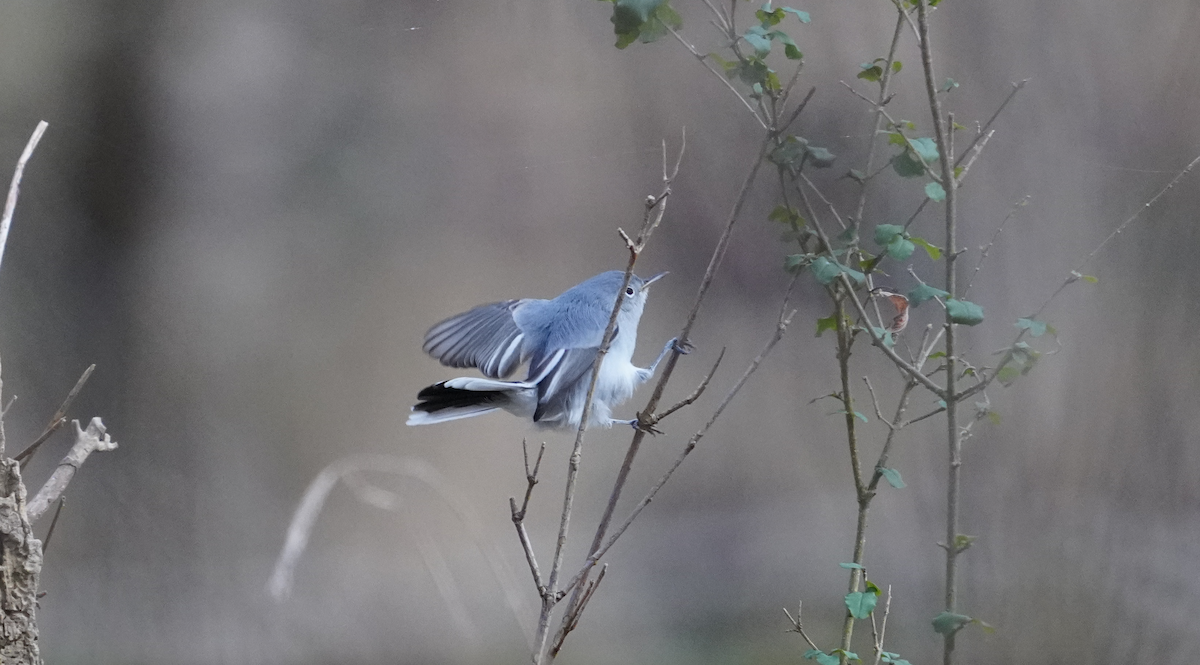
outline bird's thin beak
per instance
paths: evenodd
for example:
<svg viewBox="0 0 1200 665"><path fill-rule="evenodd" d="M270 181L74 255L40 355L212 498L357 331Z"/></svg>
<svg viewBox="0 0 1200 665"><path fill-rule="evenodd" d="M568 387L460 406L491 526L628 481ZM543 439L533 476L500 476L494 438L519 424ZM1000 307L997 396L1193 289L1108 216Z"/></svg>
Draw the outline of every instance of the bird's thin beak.
<svg viewBox="0 0 1200 665"><path fill-rule="evenodd" d="M668 270L658 274L651 277L643 282L642 289L643 291L647 290L650 285L661 278L669 274Z"/></svg>
<svg viewBox="0 0 1200 665"><path fill-rule="evenodd" d="M669 273L671 272L663 271L658 273L659 274L649 278L649 280L642 282L642 290L650 289L650 285L657 281L661 280L661 278L671 274Z"/></svg>

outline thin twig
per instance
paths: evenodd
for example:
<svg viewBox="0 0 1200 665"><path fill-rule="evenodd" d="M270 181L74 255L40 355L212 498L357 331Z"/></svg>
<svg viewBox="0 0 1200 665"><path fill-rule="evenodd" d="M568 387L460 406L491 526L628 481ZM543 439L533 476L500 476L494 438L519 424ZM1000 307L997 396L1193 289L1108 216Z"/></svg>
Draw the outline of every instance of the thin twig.
<svg viewBox="0 0 1200 665"><path fill-rule="evenodd" d="M71 405L86 383L96 366L92 363L82 374L74 386L69 392L63 402L51 418L48 425L35 441L13 458L22 464L22 470L26 462L48 438L66 422L65 417Z"/></svg>
<svg viewBox="0 0 1200 665"><path fill-rule="evenodd" d="M989 130L986 134L982 136L981 140L977 141L969 151L970 156L966 163L960 167L955 168L962 168L955 177L961 183L968 173L971 167L977 159L988 142L995 132L995 130Z"/></svg>
<svg viewBox="0 0 1200 665"><path fill-rule="evenodd" d="M790 295L797 278L793 277L785 295L779 318L772 338L750 364L739 379L726 395L703 427L689 440L684 449L669 468L658 480L621 525L615 529L603 545L596 547L579 573L564 587L564 591L578 587L579 582L585 579L588 571L602 558L653 499L716 421L785 333L797 310L787 311Z"/></svg>
<svg viewBox="0 0 1200 665"><path fill-rule="evenodd" d="M742 94L733 86L731 82L711 64L707 55L699 52L689 43L672 27L664 24L665 26L680 43L711 72L721 80L724 84L743 104L754 116L757 121L763 129L769 129L767 122Z"/></svg>
<svg viewBox="0 0 1200 665"><path fill-rule="evenodd" d="M20 188L20 184L26 165L49 125L45 120L39 122L28 141L17 162L7 195L6 201L3 213L0 217L0 260L2 260L13 218Z"/></svg>
<svg viewBox="0 0 1200 665"><path fill-rule="evenodd" d="M1016 214L1019 209L1027 204L1030 199L1030 195L1026 195L1020 200L1012 205L1002 222L998 225L992 237L988 243L981 248L981 254L973 271L967 281L967 283L962 292L962 298L965 299L969 293L975 279L979 273L990 251L997 241L1006 225Z"/></svg>
<svg viewBox="0 0 1200 665"><path fill-rule="evenodd" d="M632 277L635 264L651 235L662 219L672 183L678 172L686 146L685 134L673 174L666 174L664 153L664 181L661 195L647 200L645 217L636 241L631 241L622 230L629 252L629 259L601 344L594 362L569 465L558 536L542 600L532 660L539 665L552 661L558 648L546 650L550 619L555 606L561 598L558 587L574 498L584 437L591 416L592 404L600 368L611 344L625 291ZM572 614L579 606L580 596L575 594L563 616L560 633L569 626L572 620L578 621ZM678 350L669 358L665 376L673 366L678 354ZM633 439L638 442L645 432L639 428ZM656 402L644 411L652 412ZM561 645L561 640L556 638L554 645ZM656 216L651 215L652 210L656 211Z"/></svg>
<svg viewBox="0 0 1200 665"><path fill-rule="evenodd" d="M703 380L690 395L667 409L659 413L651 415L645 415L639 414L639 424L643 423L648 427L653 426L678 410L695 402L704 392L719 366L727 349L723 346L718 356L709 372Z"/></svg>
<svg viewBox="0 0 1200 665"><path fill-rule="evenodd" d="M880 89L877 101L872 133L865 165L863 173L871 174L878 143L877 138L882 128L883 118L882 112L883 104L887 101L892 74L891 68L898 48L900 36L907 14L901 6L897 3L897 21L879 85ZM859 199L854 217L856 221L861 222L866 203L868 191L868 178L861 183Z"/></svg>
<svg viewBox="0 0 1200 665"><path fill-rule="evenodd" d="M42 542L42 553L43 559L53 536L61 513L65 505L65 496L61 496L59 499L49 527L47 533Z"/></svg>
<svg viewBox="0 0 1200 665"><path fill-rule="evenodd" d="M816 644L807 634L803 629L801 616L802 606L802 601L799 601L796 615L793 617L785 606L783 610L793 626L790 632L795 632L801 635L813 650L821 651Z"/></svg>
<svg viewBox="0 0 1200 665"><path fill-rule="evenodd" d="M889 583L887 590L883 614L878 632L874 637L875 647L875 654L874 665L879 665L883 652L883 647L885 639L887 621L890 610L890 604L892 597L892 587ZM874 613L871 615L873 631L874 633Z"/></svg>
<svg viewBox="0 0 1200 665"><path fill-rule="evenodd" d="M522 444L525 474L527 481L527 486L522 505L518 510L514 497L509 499L512 520L525 555L532 576L540 597L544 598L547 592L540 573L531 541L525 526L524 521L534 486L539 482L538 474L545 450L545 442L541 444L535 464L530 469L527 442L524 438Z"/></svg>
<svg viewBox="0 0 1200 665"><path fill-rule="evenodd" d="M1164 195L1193 170L1200 161L1200 156L1197 156L1164 187L1139 208L1136 212L1119 225L1088 254L1077 265L1064 280L1037 309L1034 313L1027 318L1035 319L1040 316L1057 296L1068 286L1083 278L1082 270L1098 253L1107 243L1120 234L1144 212L1155 204ZM1028 329L1022 329L1017 333L1011 346L995 367L981 381L959 393L959 399L964 400L984 390L991 384L1016 356L1015 350L1027 333Z"/></svg>
<svg viewBox="0 0 1200 665"><path fill-rule="evenodd" d="M680 346L686 344L706 295L726 253L731 236L760 167L771 144L771 135L764 137L758 154L737 195L725 227L714 249L687 320L677 338ZM589 551L594 552L602 545L633 463L646 433L639 429L634 434L617 476L605 510L599 522ZM643 412L653 412L661 398L667 383L672 375L680 354L678 349L667 357L666 363ZM583 585L576 583L564 614L566 616L575 611ZM587 562L577 578L585 579L595 562Z"/></svg>

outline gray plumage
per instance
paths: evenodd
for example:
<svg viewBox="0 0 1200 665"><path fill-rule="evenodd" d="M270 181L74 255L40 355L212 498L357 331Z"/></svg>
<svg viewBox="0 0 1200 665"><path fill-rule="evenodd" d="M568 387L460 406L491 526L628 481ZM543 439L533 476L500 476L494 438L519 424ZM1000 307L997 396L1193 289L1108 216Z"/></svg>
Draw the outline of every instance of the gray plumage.
<svg viewBox="0 0 1200 665"><path fill-rule="evenodd" d="M531 420L540 427L577 428L580 422L592 370L624 273L611 270L578 284L552 300L520 299L482 305L434 325L426 335L423 350L449 367L475 367L488 378L459 377L422 389L407 423L411 425L429 424L474 416L502 409ZM602 364L594 395L591 423L608 427L615 422L636 424L629 420L613 420L610 409L628 399L637 386L649 379L660 362L676 343L669 341L656 361L648 368L637 368L631 362L636 343L637 329L650 285L666 273L644 280L632 275L618 318L611 346ZM529 367L524 381L504 381L526 362Z"/></svg>

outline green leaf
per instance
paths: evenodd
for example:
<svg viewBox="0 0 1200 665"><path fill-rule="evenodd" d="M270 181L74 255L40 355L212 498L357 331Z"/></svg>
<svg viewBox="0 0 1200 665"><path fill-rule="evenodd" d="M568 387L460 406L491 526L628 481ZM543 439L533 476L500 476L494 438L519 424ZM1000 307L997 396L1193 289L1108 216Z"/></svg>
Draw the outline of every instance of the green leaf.
<svg viewBox="0 0 1200 665"><path fill-rule="evenodd" d="M768 220L791 224L799 215L798 210L780 204L775 207L768 216Z"/></svg>
<svg viewBox="0 0 1200 665"><path fill-rule="evenodd" d="M880 327L872 326L871 327L875 337L881 338L884 346L889 348L893 348L895 344L895 340L892 332Z"/></svg>
<svg viewBox="0 0 1200 665"><path fill-rule="evenodd" d="M742 37L751 47L755 49L757 55L761 58L765 57L770 53L771 45L771 41L766 35L764 27L755 25L750 27Z"/></svg>
<svg viewBox="0 0 1200 665"><path fill-rule="evenodd" d="M956 534L954 541L954 547L956 551L961 553L970 547L979 537L963 534Z"/></svg>
<svg viewBox="0 0 1200 665"><path fill-rule="evenodd" d="M1095 284L1099 281L1097 277L1090 275L1081 275L1081 278L1086 282Z"/></svg>
<svg viewBox="0 0 1200 665"><path fill-rule="evenodd" d="M892 145L898 145L907 147L907 139L901 133L897 132L890 132L889 135L888 143Z"/></svg>
<svg viewBox="0 0 1200 665"><path fill-rule="evenodd" d="M841 271L839 264L831 261L825 257L818 257L811 263L811 269L816 280L823 285L827 285L833 282L838 276Z"/></svg>
<svg viewBox="0 0 1200 665"><path fill-rule="evenodd" d="M1029 318L1020 318L1015 325L1019 329L1028 330L1031 337L1037 338L1043 335L1047 330L1047 323Z"/></svg>
<svg viewBox="0 0 1200 665"><path fill-rule="evenodd" d="M982 307L969 301L951 299L945 301L946 309L949 317L952 322L971 326L981 323L984 319L984 313Z"/></svg>
<svg viewBox="0 0 1200 665"><path fill-rule="evenodd" d="M823 147L807 146L806 151L808 155L808 162L817 168L827 168L833 165L836 156Z"/></svg>
<svg viewBox="0 0 1200 665"><path fill-rule="evenodd" d="M860 183L864 183L866 180L866 176L863 172L856 169L850 168L846 176Z"/></svg>
<svg viewBox="0 0 1200 665"><path fill-rule="evenodd" d="M902 65L901 61L897 60L892 62L892 69L893 73L898 73L902 70Z"/></svg>
<svg viewBox="0 0 1200 665"><path fill-rule="evenodd" d="M803 54L794 43L785 44L785 48L784 52L787 59L794 60L803 60Z"/></svg>
<svg viewBox="0 0 1200 665"><path fill-rule="evenodd" d="M903 226L891 224L880 224L875 227L874 234L875 243L881 246L886 246L893 242L896 238L902 238L905 232Z"/></svg>
<svg viewBox="0 0 1200 665"><path fill-rule="evenodd" d="M909 236L909 239L915 244L922 247L929 256L931 260L937 261L942 257L943 251L941 248L934 245L922 238Z"/></svg>
<svg viewBox="0 0 1200 665"><path fill-rule="evenodd" d="M949 635L954 633L973 620L969 616L942 611L932 621L933 628L938 634Z"/></svg>
<svg viewBox="0 0 1200 665"><path fill-rule="evenodd" d="M857 78L873 82L877 82L880 81L883 74L883 69L877 65L870 63L863 63L861 72L857 74Z"/></svg>
<svg viewBox="0 0 1200 665"><path fill-rule="evenodd" d="M910 150L906 150L892 157L891 162L894 171L899 175L906 178L919 177L925 175L925 165L920 160L913 157Z"/></svg>
<svg viewBox="0 0 1200 665"><path fill-rule="evenodd" d="M622 49L639 39L644 43L653 42L667 33L667 26L676 29L682 27L682 18L663 0L615 0L614 5L614 13L610 20L614 26L614 32L618 37L615 47Z"/></svg>
<svg viewBox="0 0 1200 665"><path fill-rule="evenodd" d="M741 65L735 61L727 61L714 52L708 54L707 57L719 65L724 71L728 72L737 68Z"/></svg>
<svg viewBox="0 0 1200 665"><path fill-rule="evenodd" d="M764 27L774 26L780 22L784 16L784 12L780 9L771 10L771 2L767 1L761 8L755 12L756 18L758 18Z"/></svg>
<svg viewBox="0 0 1200 665"><path fill-rule="evenodd" d="M1021 370L1010 364L1000 369L996 376L996 380L1006 387L1012 384L1021 374Z"/></svg>
<svg viewBox="0 0 1200 665"><path fill-rule="evenodd" d="M847 660L853 660L861 662L861 658L854 652L852 652L842 649L838 648L831 651L831 655L835 655L840 654L844 655Z"/></svg>
<svg viewBox="0 0 1200 665"><path fill-rule="evenodd" d="M808 12L795 9L794 8L785 6L780 8L783 11L795 15L801 23L807 24L811 22L811 18Z"/></svg>
<svg viewBox="0 0 1200 665"><path fill-rule="evenodd" d="M989 409L987 416L991 424L995 426L999 426L1001 421L1000 415L995 411Z"/></svg>
<svg viewBox="0 0 1200 665"><path fill-rule="evenodd" d="M820 337L825 330L837 330L837 325L836 314L826 317L817 319L816 337Z"/></svg>
<svg viewBox="0 0 1200 665"><path fill-rule="evenodd" d="M932 360L946 357L946 353L942 351L938 351L933 353L928 356L928 360ZM944 402L941 402L943 409L945 406Z"/></svg>
<svg viewBox="0 0 1200 665"><path fill-rule="evenodd" d="M870 580L865 581L866 588L869 592L873 593L878 597L882 595L882 591L879 586Z"/></svg>
<svg viewBox="0 0 1200 665"><path fill-rule="evenodd" d="M893 488L902 489L906 487L898 470L884 467L880 467L879 470L882 476Z"/></svg>
<svg viewBox="0 0 1200 665"><path fill-rule="evenodd" d="M918 155L923 160L927 163L931 163L937 160L939 156L936 143L933 138L916 138L909 141L910 146Z"/></svg>
<svg viewBox="0 0 1200 665"><path fill-rule="evenodd" d="M810 263L812 259L812 255L808 254L793 254L785 257L785 270L789 272L794 272L802 268Z"/></svg>
<svg viewBox="0 0 1200 665"><path fill-rule="evenodd" d="M768 160L777 165L790 168L797 168L801 160L807 152L808 143L806 139L790 135L774 147L768 155Z"/></svg>
<svg viewBox="0 0 1200 665"><path fill-rule="evenodd" d="M877 603L878 598L874 593L854 591L847 594L844 599L847 607L851 615L855 618L860 620L869 618Z"/></svg>
<svg viewBox="0 0 1200 665"><path fill-rule="evenodd" d="M899 261L905 261L911 256L915 248L914 243L903 237L897 237L887 245L886 251L889 256Z"/></svg>
<svg viewBox="0 0 1200 665"><path fill-rule="evenodd" d="M863 566L857 563L847 562L837 564L841 567L845 569L849 569L866 570Z"/></svg>
<svg viewBox="0 0 1200 665"><path fill-rule="evenodd" d="M947 78L945 83L942 88L943 92L948 92L953 89L959 87L959 83L955 81L951 78Z"/></svg>
<svg viewBox="0 0 1200 665"><path fill-rule="evenodd" d="M926 196L930 199L936 202L941 202L945 200L946 196L946 191L940 183L932 181L926 184L925 189Z"/></svg>
<svg viewBox="0 0 1200 665"><path fill-rule="evenodd" d="M945 298L949 296L949 293L945 291L924 283L921 283L908 292L907 296L911 305L918 306L925 301L937 298ZM930 358L935 357L931 354Z"/></svg>
<svg viewBox="0 0 1200 665"><path fill-rule="evenodd" d="M869 422L866 416L859 412L855 411L851 414L856 418L865 423ZM843 415L848 413L845 409L839 409L829 413L828 415L842 414Z"/></svg>
<svg viewBox="0 0 1200 665"><path fill-rule="evenodd" d="M838 656L830 654L826 654L822 652L815 659L818 665L839 665L840 661Z"/></svg>
<svg viewBox="0 0 1200 665"><path fill-rule="evenodd" d="M861 272L844 266L840 266L841 270L857 285L861 286L865 281L865 275Z"/></svg>

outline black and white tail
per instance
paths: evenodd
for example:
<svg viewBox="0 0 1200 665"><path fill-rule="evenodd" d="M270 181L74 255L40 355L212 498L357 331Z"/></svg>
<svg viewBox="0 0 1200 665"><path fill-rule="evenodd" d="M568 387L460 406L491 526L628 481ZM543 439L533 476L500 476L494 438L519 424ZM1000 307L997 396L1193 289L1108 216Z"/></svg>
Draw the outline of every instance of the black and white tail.
<svg viewBox="0 0 1200 665"><path fill-rule="evenodd" d="M476 416L502 409L510 411L519 410L524 403L536 399L536 386L521 382L462 377L435 384L421 390L418 394L418 401L407 420L408 425L423 425L443 422Z"/></svg>

